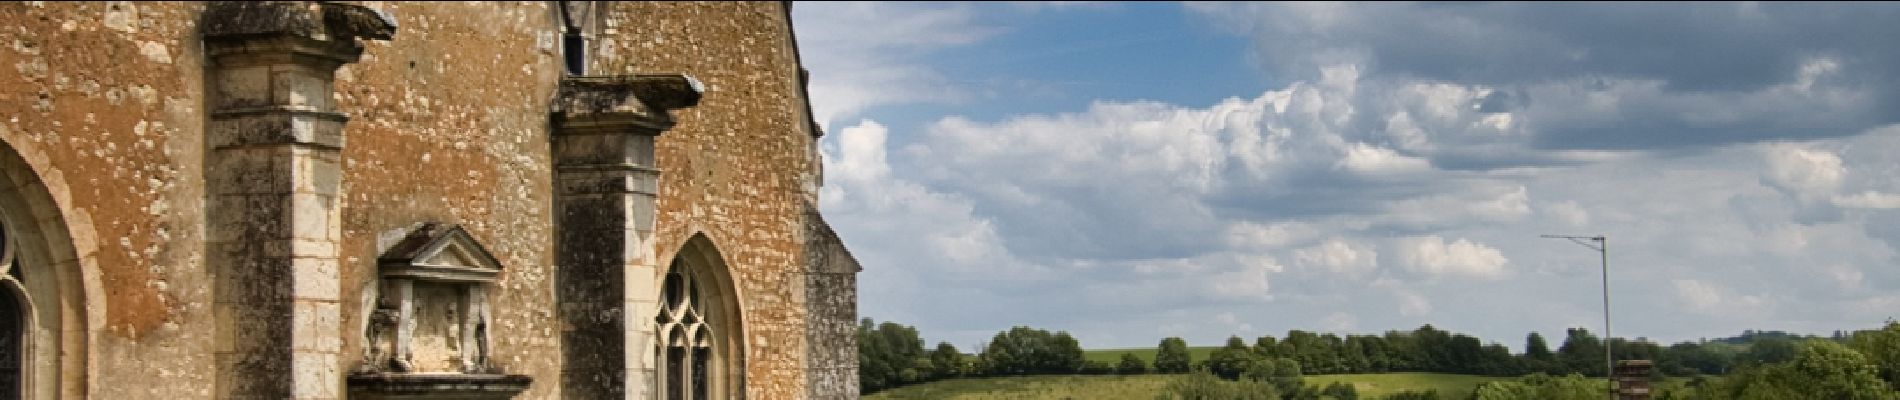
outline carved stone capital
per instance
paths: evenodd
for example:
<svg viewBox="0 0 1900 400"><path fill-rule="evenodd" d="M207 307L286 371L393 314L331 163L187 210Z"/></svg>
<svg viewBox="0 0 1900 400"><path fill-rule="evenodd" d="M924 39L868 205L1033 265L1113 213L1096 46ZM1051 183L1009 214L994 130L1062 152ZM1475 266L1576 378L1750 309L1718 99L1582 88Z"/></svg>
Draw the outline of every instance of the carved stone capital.
<svg viewBox="0 0 1900 400"><path fill-rule="evenodd" d="M363 50L357 38L384 40L392 38L396 28L393 19L379 11L358 5L329 2L289 1L218 1L210 3L203 16L202 28L208 57L227 68L261 64L281 64L291 61L300 64L324 66L333 69L342 64L355 62Z"/></svg>
<svg viewBox="0 0 1900 400"><path fill-rule="evenodd" d="M668 111L695 106L703 93L703 87L697 80L682 74L638 74L640 75L580 76L564 78L552 106L552 118L558 135L635 134L656 136L675 124Z"/></svg>

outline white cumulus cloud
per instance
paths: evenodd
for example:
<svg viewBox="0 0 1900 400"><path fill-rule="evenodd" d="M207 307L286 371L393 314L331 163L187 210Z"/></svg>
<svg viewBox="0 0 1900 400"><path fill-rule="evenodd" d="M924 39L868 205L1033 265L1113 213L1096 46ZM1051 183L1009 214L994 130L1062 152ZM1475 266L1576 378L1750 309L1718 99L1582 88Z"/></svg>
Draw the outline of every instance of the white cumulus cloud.
<svg viewBox="0 0 1900 400"><path fill-rule="evenodd" d="M1841 207L1850 208L1877 209L1895 209L1900 208L1900 194L1878 192L1869 190L1858 194L1842 196L1838 194L1832 198L1834 204Z"/></svg>
<svg viewBox="0 0 1900 400"><path fill-rule="evenodd" d="M1597 255L1537 233L1603 234L1612 238L1610 285L1617 291L1618 325L1666 342L1770 328L1820 332L1876 325L1900 288L1900 227L1900 126L1869 128L1894 116L1892 95L1865 102L1869 91L1891 91L1891 57L1829 57L1762 44L1700 43L1773 61L1683 60L1673 42L1606 42L1586 24L1530 24L1521 20L1571 20L1532 6L1433 7L1404 4L1195 4L1199 16L1235 20L1238 33L1252 35L1280 86L1156 100L1141 94L1038 104L1038 112L999 115L950 107L986 95L988 78L931 63L930 52L1004 55L1022 48L980 47L1009 33L984 24L1036 21L1015 8L956 4L799 4L798 24L817 114L827 122L862 121L825 137L824 213L867 268L860 278L865 315L908 323L961 344L979 341L1008 323L1072 330L1090 346L1151 346L1150 326L1210 345L1252 321L1277 328L1409 329L1425 321L1503 340L1597 316ZM1684 16L1696 7L1649 5L1608 14ZM1668 28L1687 37L1727 37L1684 24ZM1042 8L1042 12L1116 12L1110 7ZM1891 53L1885 42L1841 43ZM989 19L984 8L1017 14ZM1230 324L1206 317L1230 311ZM1785 7L1767 17L1803 11Z"/></svg>
<svg viewBox="0 0 1900 400"><path fill-rule="evenodd" d="M1839 155L1829 151L1808 148L1797 144L1781 143L1766 146L1765 155L1767 166L1763 180L1770 185L1797 195L1816 195L1832 193L1840 186L1847 172Z"/></svg>
<svg viewBox="0 0 1900 400"><path fill-rule="evenodd" d="M1497 221L1506 221L1519 219L1531 213L1527 188L1523 186L1519 186L1512 190L1504 193L1492 199L1474 204L1470 207L1473 214L1482 218Z"/></svg>
<svg viewBox="0 0 1900 400"><path fill-rule="evenodd" d="M1377 251L1370 246L1354 244L1339 238L1333 238L1314 246L1299 249L1294 252L1294 261L1301 266L1322 268L1331 273L1355 277L1377 266Z"/></svg>
<svg viewBox="0 0 1900 400"><path fill-rule="evenodd" d="M1397 249L1400 259L1409 271L1430 276L1452 275L1488 279L1497 279L1505 274L1508 261L1497 249L1462 238L1448 243L1441 237L1433 235L1427 236L1400 239Z"/></svg>
<svg viewBox="0 0 1900 400"><path fill-rule="evenodd" d="M811 101L815 119L828 127L835 121L855 117L870 107L893 104L960 101L970 96L965 86L948 81L941 72L922 60L918 55L932 50L973 44L997 34L999 29L978 23L976 14L968 5L942 4L856 2L802 2L793 7L804 65L811 71L810 89L815 94Z"/></svg>
<svg viewBox="0 0 1900 400"><path fill-rule="evenodd" d="M1422 158L1408 156L1400 154L1394 150L1361 143L1354 143L1346 148L1344 157L1335 165L1357 173L1368 174L1387 174L1420 171L1430 169L1430 162Z"/></svg>

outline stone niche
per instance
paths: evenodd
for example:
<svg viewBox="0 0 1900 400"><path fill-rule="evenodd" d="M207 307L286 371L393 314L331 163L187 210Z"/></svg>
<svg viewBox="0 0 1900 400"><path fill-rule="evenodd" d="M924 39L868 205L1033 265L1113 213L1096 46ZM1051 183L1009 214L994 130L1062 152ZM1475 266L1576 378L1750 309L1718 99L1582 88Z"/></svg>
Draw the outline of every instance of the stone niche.
<svg viewBox="0 0 1900 400"><path fill-rule="evenodd" d="M427 223L409 229L378 258L378 288L364 330L364 361L348 380L351 398L382 399L509 399L527 388L532 378L524 375L508 375L490 362L490 317L486 292L503 269L496 259L458 225Z"/></svg>

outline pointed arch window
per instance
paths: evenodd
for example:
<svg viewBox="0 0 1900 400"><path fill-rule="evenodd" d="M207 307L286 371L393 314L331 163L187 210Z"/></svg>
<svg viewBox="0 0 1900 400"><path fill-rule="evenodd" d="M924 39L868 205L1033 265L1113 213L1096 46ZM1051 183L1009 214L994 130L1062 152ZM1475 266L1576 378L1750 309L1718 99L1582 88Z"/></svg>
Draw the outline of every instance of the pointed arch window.
<svg viewBox="0 0 1900 400"><path fill-rule="evenodd" d="M4 285L4 293L0 293L0 399L15 399L22 398L23 393L24 370L28 321L27 307L22 300L23 296L21 275L17 272L14 239L6 224L0 222L0 285Z"/></svg>
<svg viewBox="0 0 1900 400"><path fill-rule="evenodd" d="M662 285L661 304L656 320L659 339L657 351L660 373L656 374L659 392L668 400L698 400L727 397L717 392L724 386L719 383L725 363L716 347L720 342L715 322L709 320L709 311L700 289L700 284L686 263L676 259L671 265Z"/></svg>

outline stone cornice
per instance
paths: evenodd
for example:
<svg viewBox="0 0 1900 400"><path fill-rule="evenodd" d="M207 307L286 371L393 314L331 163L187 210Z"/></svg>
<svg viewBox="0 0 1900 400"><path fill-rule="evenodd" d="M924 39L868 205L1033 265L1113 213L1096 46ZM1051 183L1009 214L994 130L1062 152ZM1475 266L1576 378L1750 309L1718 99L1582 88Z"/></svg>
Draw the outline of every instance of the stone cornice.
<svg viewBox="0 0 1900 400"><path fill-rule="evenodd" d="M675 124L668 111L696 106L704 89L697 80L683 74L638 74L605 76L577 76L563 78L551 110L557 134L628 134L633 133L657 135Z"/></svg>
<svg viewBox="0 0 1900 400"><path fill-rule="evenodd" d="M392 17L380 11L358 5L335 2L285 1L217 1L211 3L204 14L202 28L204 36L208 39L221 39L254 36L292 35L319 40L333 40L341 42L350 42L357 38L380 40L392 39L397 27Z"/></svg>
<svg viewBox="0 0 1900 400"><path fill-rule="evenodd" d="M204 14L201 24L208 57L228 66L235 64L269 63L280 60L253 60L238 55L312 57L328 63L330 68L357 60L363 50L357 39L389 40L397 30L394 20L382 12L358 5L330 2L288 1L219 1L211 3Z"/></svg>

